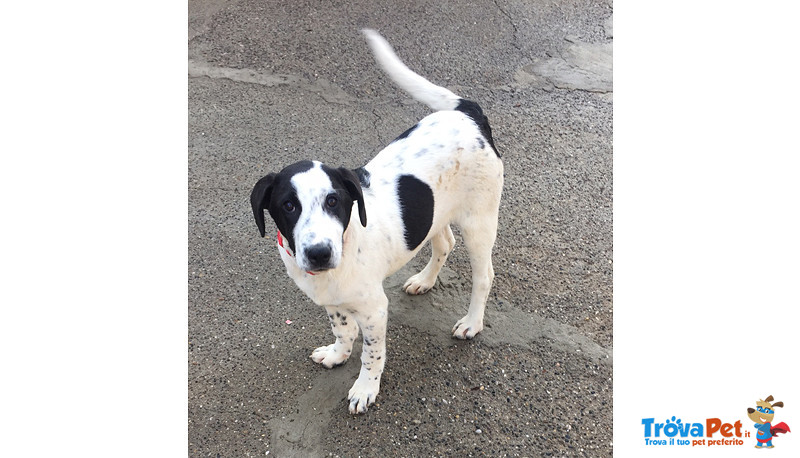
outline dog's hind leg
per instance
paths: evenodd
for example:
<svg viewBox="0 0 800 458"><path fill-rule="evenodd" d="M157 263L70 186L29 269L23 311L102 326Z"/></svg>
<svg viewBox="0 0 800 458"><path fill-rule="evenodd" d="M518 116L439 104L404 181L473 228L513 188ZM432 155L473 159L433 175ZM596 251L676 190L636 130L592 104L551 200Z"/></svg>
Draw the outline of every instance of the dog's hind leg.
<svg viewBox="0 0 800 458"><path fill-rule="evenodd" d="M335 343L315 349L309 357L315 362L321 364L327 368L331 368L345 363L351 354L353 343L358 336L359 328L355 318L351 316L339 307L326 307L332 330L336 338Z"/></svg>
<svg viewBox="0 0 800 458"><path fill-rule="evenodd" d="M472 271L472 292L467 315L460 319L453 327L453 336L462 339L471 339L478 333L482 331L486 301L494 278L494 274L491 257L492 250L496 236L497 226L497 214L493 213L490 217L482 218L466 219L461 227L463 240L469 254Z"/></svg>
<svg viewBox="0 0 800 458"><path fill-rule="evenodd" d="M449 254L452 250L455 244L455 239L450 226L448 224L445 228L435 235L431 240L432 254L430 259L424 269L415 275L411 276L405 283L403 287L404 291L408 294L415 295L423 294L430 290L435 283L439 273Z"/></svg>

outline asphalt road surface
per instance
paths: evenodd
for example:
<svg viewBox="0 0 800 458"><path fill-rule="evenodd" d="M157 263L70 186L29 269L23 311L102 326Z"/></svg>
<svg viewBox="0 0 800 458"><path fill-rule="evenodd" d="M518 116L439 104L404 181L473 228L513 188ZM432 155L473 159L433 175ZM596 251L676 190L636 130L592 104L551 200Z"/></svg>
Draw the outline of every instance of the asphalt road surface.
<svg viewBox="0 0 800 458"><path fill-rule="evenodd" d="M188 447L190 457L314 456L609 456L612 451L612 7L610 1L478 0L471 2L348 2L245 0L189 0L189 238ZM470 288L469 261L459 237L438 284L426 296L408 297L399 289L405 278L425 264L429 248L384 284L390 303L386 366L377 402L363 415L348 414L346 396L359 371L358 358L330 371L308 359L312 349L333 341L325 311L305 297L286 275L272 236L260 238L250 211L249 192L260 177L301 159L317 159L334 166L359 167L430 111L394 86L376 65L359 30L367 26L381 32L409 67L436 83L479 103L489 117L506 174L493 262L496 276L488 305L485 330L471 342L450 338L451 325L466 312Z"/></svg>

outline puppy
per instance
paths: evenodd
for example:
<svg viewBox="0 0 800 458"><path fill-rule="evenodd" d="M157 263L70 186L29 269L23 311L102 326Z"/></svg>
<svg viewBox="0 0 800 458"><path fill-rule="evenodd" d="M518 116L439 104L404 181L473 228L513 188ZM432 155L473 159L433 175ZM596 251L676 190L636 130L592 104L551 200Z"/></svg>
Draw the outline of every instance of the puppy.
<svg viewBox="0 0 800 458"><path fill-rule="evenodd" d="M754 426L757 431L756 442L756 448L774 448L772 441L780 434L784 434L791 432L788 425L784 421L774 425L772 424L775 414L775 408L784 406L784 402L774 402L774 398L771 394L766 399L756 402L756 408L747 408L748 418L754 422Z"/></svg>
<svg viewBox="0 0 800 458"><path fill-rule="evenodd" d="M453 326L453 337L469 340L482 330L485 305L494 276L491 255L496 233L503 178L503 165L495 147L489 123L478 104L464 99L414 73L401 62L387 42L373 30L363 31L378 63L397 85L436 111L400 135L365 166L355 170L329 167L317 161L302 161L259 179L251 193L252 210L262 238L265 234L265 209L277 225L279 253L291 278L312 301L325 307L336 342L315 349L309 357L329 369L347 362L360 328L363 339L360 373L348 395L350 413L364 413L377 397L386 358L385 344L388 301L381 282L409 262L428 241L432 245L432 256L422 271L409 278L403 287L407 294L423 294L434 286L437 276L455 242L450 224L459 225L472 267L472 290L468 313Z"/></svg>

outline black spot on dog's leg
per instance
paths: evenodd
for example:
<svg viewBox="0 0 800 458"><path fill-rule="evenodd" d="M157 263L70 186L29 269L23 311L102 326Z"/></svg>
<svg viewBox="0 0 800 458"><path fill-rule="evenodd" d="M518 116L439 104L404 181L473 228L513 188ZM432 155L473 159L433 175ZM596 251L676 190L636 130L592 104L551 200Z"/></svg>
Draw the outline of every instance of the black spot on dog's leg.
<svg viewBox="0 0 800 458"><path fill-rule="evenodd" d="M424 241L431 227L434 213L434 199L432 190L428 185L412 175L403 175L398 178L397 192L401 209L401 215L404 227L405 242L408 250L413 250Z"/></svg>

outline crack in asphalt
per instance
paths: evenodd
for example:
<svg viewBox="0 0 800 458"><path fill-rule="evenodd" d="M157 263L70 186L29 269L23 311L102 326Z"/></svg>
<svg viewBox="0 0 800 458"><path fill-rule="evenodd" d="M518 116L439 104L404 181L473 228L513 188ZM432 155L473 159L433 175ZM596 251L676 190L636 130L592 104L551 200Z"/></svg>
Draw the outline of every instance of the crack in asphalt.
<svg viewBox="0 0 800 458"><path fill-rule="evenodd" d="M382 119L382 117L378 114L376 108L372 108L372 114L376 117L373 121L373 126L379 145L384 145L388 144L383 139L380 134L380 129L378 128L378 124Z"/></svg>
<svg viewBox="0 0 800 458"><path fill-rule="evenodd" d="M508 20L512 27L513 31L513 36L514 38L512 43L511 43L514 48L519 51L523 51L521 47L518 43L518 36L517 38L518 31L518 27L514 22L512 16L503 8L499 4L497 0L492 0L497 8Z"/></svg>

